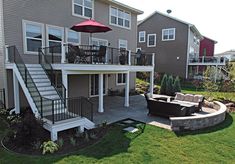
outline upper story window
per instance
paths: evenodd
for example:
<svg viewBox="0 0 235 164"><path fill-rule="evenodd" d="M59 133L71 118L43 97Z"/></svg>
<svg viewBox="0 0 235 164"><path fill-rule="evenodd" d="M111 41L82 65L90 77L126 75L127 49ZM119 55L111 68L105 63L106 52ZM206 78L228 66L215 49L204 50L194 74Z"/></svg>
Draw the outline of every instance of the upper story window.
<svg viewBox="0 0 235 164"><path fill-rule="evenodd" d="M163 29L162 32L162 41L166 41L175 40L175 28L170 28L168 29Z"/></svg>
<svg viewBox="0 0 235 164"><path fill-rule="evenodd" d="M115 25L126 28L130 29L131 25L131 15L130 13L125 11L121 9L119 9L115 7L110 7L110 24Z"/></svg>
<svg viewBox="0 0 235 164"><path fill-rule="evenodd" d="M127 49L128 45L128 41L126 40L119 39L119 49Z"/></svg>
<svg viewBox="0 0 235 164"><path fill-rule="evenodd" d="M73 15L78 16L80 16L90 18L94 17L93 16L93 5L94 1L92 0L73 0Z"/></svg>
<svg viewBox="0 0 235 164"><path fill-rule="evenodd" d="M44 46L44 25L39 23L27 21L23 21L23 28L24 46L24 52L27 53L37 54L38 52L38 48L40 48Z"/></svg>
<svg viewBox="0 0 235 164"><path fill-rule="evenodd" d="M140 31L139 34L139 42L141 43L145 42L146 38L145 39L146 35L146 32L144 31Z"/></svg>
<svg viewBox="0 0 235 164"><path fill-rule="evenodd" d="M69 30L68 28L66 29L67 43L76 45L77 43L77 45L80 44L81 41L80 37L80 33L76 32L72 30Z"/></svg>
<svg viewBox="0 0 235 164"><path fill-rule="evenodd" d="M155 47L156 45L156 34L148 34L148 39L147 46L150 47Z"/></svg>
<svg viewBox="0 0 235 164"><path fill-rule="evenodd" d="M51 48L50 50L51 54L53 50L54 53L61 53L61 45L63 41L64 35L64 28L55 26L52 26L48 25L47 28L47 46L52 47L53 47L55 48Z"/></svg>

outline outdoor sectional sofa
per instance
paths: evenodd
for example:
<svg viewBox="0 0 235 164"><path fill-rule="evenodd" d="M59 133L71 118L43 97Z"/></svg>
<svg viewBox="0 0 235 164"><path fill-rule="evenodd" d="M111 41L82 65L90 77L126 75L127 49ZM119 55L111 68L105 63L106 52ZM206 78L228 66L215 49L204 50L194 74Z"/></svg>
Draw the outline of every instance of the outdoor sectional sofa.
<svg viewBox="0 0 235 164"><path fill-rule="evenodd" d="M166 117L172 117L170 116L179 117L185 116L187 112L187 108L179 104L171 103L162 100L158 100L150 98L149 98L147 94L145 94L145 97L147 101L147 107L149 110L149 115L154 115Z"/></svg>
<svg viewBox="0 0 235 164"><path fill-rule="evenodd" d="M195 106L196 110L196 112L197 112L201 111L203 102L204 101L204 97L201 95L184 94L182 93L176 93L176 95L173 101L172 101L173 103L184 104L190 104Z"/></svg>

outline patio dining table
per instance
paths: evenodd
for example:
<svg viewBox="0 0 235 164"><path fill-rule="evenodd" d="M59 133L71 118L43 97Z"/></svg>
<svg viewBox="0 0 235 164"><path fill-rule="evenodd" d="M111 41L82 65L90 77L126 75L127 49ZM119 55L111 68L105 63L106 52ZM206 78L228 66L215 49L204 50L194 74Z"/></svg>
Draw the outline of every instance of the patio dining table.
<svg viewBox="0 0 235 164"><path fill-rule="evenodd" d="M91 50L83 50L84 53L83 54L79 54L78 56L80 60L80 62L84 63L88 63L86 64L91 63L92 63L92 58L98 55L99 50L95 49L96 50L92 49L89 49Z"/></svg>

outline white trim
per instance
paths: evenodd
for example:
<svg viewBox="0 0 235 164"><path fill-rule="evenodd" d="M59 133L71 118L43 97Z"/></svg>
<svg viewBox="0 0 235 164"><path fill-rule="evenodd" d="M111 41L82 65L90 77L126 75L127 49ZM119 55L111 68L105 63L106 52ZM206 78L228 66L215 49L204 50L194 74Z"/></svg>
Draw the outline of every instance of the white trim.
<svg viewBox="0 0 235 164"><path fill-rule="evenodd" d="M83 15L80 15L75 13L74 5L74 3L75 5L74 0L72 0L72 16L78 17L81 18L90 19L90 17L88 17L84 16L84 11L85 13L84 7L85 9L84 5L82 6L83 10ZM94 0L90 0L92 1L92 8L88 8L91 9L92 9L92 19L94 19ZM83 0L83 4L84 2L84 0Z"/></svg>
<svg viewBox="0 0 235 164"><path fill-rule="evenodd" d="M134 13L135 13L139 15L145 13L143 11L139 10L124 4L119 2L115 0L101 0L103 1L107 3L108 3L120 6L132 11Z"/></svg>
<svg viewBox="0 0 235 164"><path fill-rule="evenodd" d="M90 45L92 45L92 41L97 41L97 42L101 41L106 42L106 45L104 46L108 46L108 40L106 39L102 39L93 37L89 37L89 41ZM98 45L96 46L101 46L99 45Z"/></svg>
<svg viewBox="0 0 235 164"><path fill-rule="evenodd" d="M162 41L174 41L175 39L176 32L176 28L168 28L166 29L162 29ZM169 39L169 31L172 30L173 30L173 39ZM168 39L164 39L164 32L167 31L168 31Z"/></svg>
<svg viewBox="0 0 235 164"><path fill-rule="evenodd" d="M95 73L97 74L89 74L89 90L88 88L89 92L89 96L90 98L94 97L98 97L99 96L99 92L97 95L91 95L91 76L94 75L98 75L98 81L99 79L99 74ZM105 84L105 93L102 95L107 95L108 94L107 90L108 92L108 75L107 74L103 74L103 76L105 79L104 78Z"/></svg>
<svg viewBox="0 0 235 164"><path fill-rule="evenodd" d="M190 37L191 33L190 26L188 28L188 43L187 47L188 45L187 52L186 65L186 74L185 78L187 79L188 78L188 74L189 70L188 72L189 66L189 60L190 46L190 41L191 35Z"/></svg>
<svg viewBox="0 0 235 164"><path fill-rule="evenodd" d="M128 41L123 39L119 39L118 42L118 46L120 50L120 48L124 48L128 49ZM120 46L120 45L122 41L124 45L125 43L125 47Z"/></svg>
<svg viewBox="0 0 235 164"><path fill-rule="evenodd" d="M65 28L65 40L68 45L68 43L71 44L76 45L80 45L81 43L81 33L79 32L74 31L69 28ZM74 32L78 34L79 43L71 42L68 41L68 33L70 32Z"/></svg>
<svg viewBox="0 0 235 164"><path fill-rule="evenodd" d="M38 39L34 38L31 39L41 40L42 42L42 47L46 46L45 45L45 35L44 24L42 23L35 22L26 20L22 20L22 26L23 38L22 36L23 40L23 46L24 54L27 54L38 55L38 52L27 51L27 44L26 29L26 25L29 24L33 25L40 26L40 27L42 31L42 39Z"/></svg>
<svg viewBox="0 0 235 164"><path fill-rule="evenodd" d="M46 24L46 45L48 48L49 44L49 38L48 33L49 35L48 31L49 33L49 28L52 28L61 30L62 34L62 37L61 35L62 38L61 39L63 40L61 41L54 41L52 42L57 42L63 44L64 42L64 27L57 26L53 25Z"/></svg>
<svg viewBox="0 0 235 164"><path fill-rule="evenodd" d="M157 39L155 38L157 38L156 35L157 34L148 34L147 37L147 47L156 47L156 44ZM155 36L154 42L155 44L153 45L149 45L149 37L151 36Z"/></svg>
<svg viewBox="0 0 235 164"><path fill-rule="evenodd" d="M132 20L132 16L131 12L125 10L115 6L110 5L109 8L109 25L110 25L126 29L131 30ZM128 19L122 18L123 20L123 26L119 25L118 24L118 10L122 10L124 13L128 13L130 16L130 20L127 21L129 21L129 27L126 27L125 24L125 20L126 20ZM111 21L111 15L112 17L111 12L111 8L113 8L117 9L117 17L116 15L117 20L117 24L113 24Z"/></svg>
<svg viewBox="0 0 235 164"><path fill-rule="evenodd" d="M124 80L123 75L127 76L126 75L126 73L117 73L116 76L116 86L121 86L126 84L126 82L124 84L123 81L124 81L123 78ZM122 80L121 78L122 83L118 83L118 74L121 74L122 76ZM127 78L126 76L125 81L126 81L126 77Z"/></svg>
<svg viewBox="0 0 235 164"><path fill-rule="evenodd" d="M138 35L138 39L139 43L145 43L146 41L146 31L139 31ZM144 41L142 41L140 40L141 36L140 38L140 33L144 33Z"/></svg>

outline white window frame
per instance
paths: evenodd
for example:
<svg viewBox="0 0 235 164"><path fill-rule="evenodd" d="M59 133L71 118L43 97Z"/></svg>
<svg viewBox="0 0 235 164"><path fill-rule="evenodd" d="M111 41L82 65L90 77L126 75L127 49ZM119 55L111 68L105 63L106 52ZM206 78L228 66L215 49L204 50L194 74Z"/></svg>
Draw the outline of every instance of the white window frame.
<svg viewBox="0 0 235 164"><path fill-rule="evenodd" d="M99 92L97 95L91 95L91 76L94 75L98 75L98 81L99 79L99 74L90 74L89 77L89 97L92 97L90 98L94 97L98 97L99 96ZM105 83L105 93L102 95L107 95L108 93L108 75L107 74L103 74L104 79Z"/></svg>
<svg viewBox="0 0 235 164"><path fill-rule="evenodd" d="M140 43L145 43L146 41L146 31L139 31L139 39L138 38L139 42ZM141 41L141 35L140 34L143 33L144 33L144 39L145 40Z"/></svg>
<svg viewBox="0 0 235 164"><path fill-rule="evenodd" d="M169 28L167 29L162 29L162 41L171 41L175 40L176 29L174 28ZM169 31L172 30L174 31L173 39L169 39ZM164 32L167 31L168 31L168 39L164 39Z"/></svg>
<svg viewBox="0 0 235 164"><path fill-rule="evenodd" d="M45 35L44 24L36 22L26 20L22 20L23 37L23 46L24 54L27 54L38 55L38 52L28 51L27 48L28 50L27 43L27 38L29 38L31 37L26 37L26 25L28 24L37 25L35 26L40 26L42 30L42 39L31 38L33 39L37 40L41 40L42 42L42 47L46 46L45 45Z"/></svg>
<svg viewBox="0 0 235 164"><path fill-rule="evenodd" d="M64 42L64 27L55 26L53 25L48 25L47 23L46 28L46 46L49 47L49 40L50 42L49 38L49 34L48 36L49 32L49 28L53 28L58 29L62 31L62 41L52 41L55 42L59 42L57 43L61 42L62 45Z"/></svg>
<svg viewBox="0 0 235 164"><path fill-rule="evenodd" d="M148 34L147 41L147 47L156 47L156 43L157 39L155 38L157 38L156 34ZM154 41L154 45L149 45L149 40L150 36L154 36L155 37Z"/></svg>
<svg viewBox="0 0 235 164"><path fill-rule="evenodd" d="M80 32L76 32L78 34L79 36L78 35L79 43L71 42L68 41L68 37L69 35L68 34L71 30L71 32L75 32L75 31L72 30L68 28L67 27L65 32L66 34L65 33L66 39L66 43L69 44L76 45L80 45L81 43L81 33Z"/></svg>
<svg viewBox="0 0 235 164"><path fill-rule="evenodd" d="M89 18L91 17L86 17L85 14L85 9L84 11L85 7L84 4L84 0L83 1L83 5L82 6L83 10L83 14L81 15L75 13L75 10L74 5L77 4L73 1L75 0L72 0L72 15L76 17L84 18L91 19ZM94 0L92 0L92 8L88 8L91 9L92 9L92 17L91 18L94 19Z"/></svg>
<svg viewBox="0 0 235 164"><path fill-rule="evenodd" d="M110 25L118 27L123 28L130 30L131 30L132 20L132 16L131 12L129 12L123 9L110 5L109 10L109 23ZM123 20L123 26L119 25L118 24L118 20L119 16L118 18L118 12L116 17L117 19L117 24L112 23L111 20L111 15L112 17L111 13L111 9L114 8L118 10L116 11L121 10L125 13L128 13L130 15L129 26L130 27L126 27L125 24L125 20L128 20L124 18L122 18Z"/></svg>
<svg viewBox="0 0 235 164"><path fill-rule="evenodd" d="M125 84L124 81L124 76L126 76L126 73L117 73L116 76L116 86L119 86L127 84L126 83L126 77L125 80ZM121 74L121 81L123 82L119 83L118 80L118 74Z"/></svg>
<svg viewBox="0 0 235 164"><path fill-rule="evenodd" d="M118 45L119 49L122 48L126 48L127 51L128 47L128 41L123 39L119 39L118 41ZM120 46L121 44L122 41L125 45L125 47L122 47Z"/></svg>
<svg viewBox="0 0 235 164"><path fill-rule="evenodd" d="M97 38L93 37L89 37L89 41L90 45L92 45L92 41L99 41L97 42L101 41L106 42L106 45L104 46L108 46L108 40L104 39Z"/></svg>

